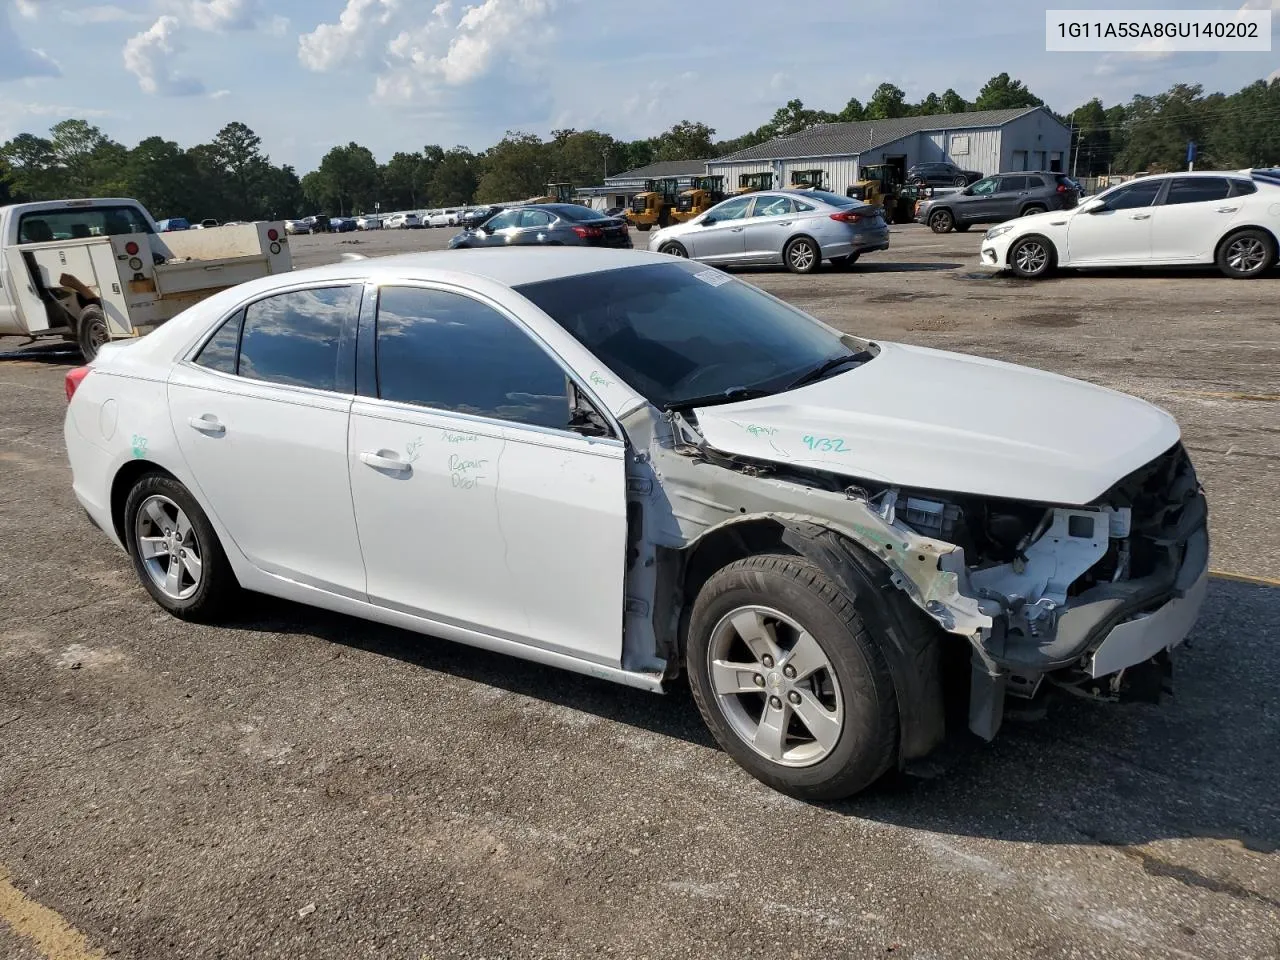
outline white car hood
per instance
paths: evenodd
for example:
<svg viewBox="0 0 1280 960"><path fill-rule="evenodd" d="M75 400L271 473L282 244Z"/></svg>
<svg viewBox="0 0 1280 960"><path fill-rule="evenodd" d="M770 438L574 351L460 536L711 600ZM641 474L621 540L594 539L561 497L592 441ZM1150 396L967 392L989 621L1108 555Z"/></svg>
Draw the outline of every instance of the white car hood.
<svg viewBox="0 0 1280 960"><path fill-rule="evenodd" d="M1122 478L1173 446L1181 435L1175 420L1166 412L1137 398L1051 373L982 358L893 343L879 343L881 353L858 368L783 394L695 410L700 430L711 445L727 453L819 469L900 486L1072 505L1089 504Z"/></svg>

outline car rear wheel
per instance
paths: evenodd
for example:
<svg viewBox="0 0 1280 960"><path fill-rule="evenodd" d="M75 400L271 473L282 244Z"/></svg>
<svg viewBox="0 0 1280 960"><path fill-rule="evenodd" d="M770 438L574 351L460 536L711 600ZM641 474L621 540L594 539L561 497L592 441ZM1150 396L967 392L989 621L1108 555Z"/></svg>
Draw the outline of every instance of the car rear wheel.
<svg viewBox="0 0 1280 960"><path fill-rule="evenodd" d="M1046 212L1046 208L1044 206L1036 205L1030 205L1022 210L1021 216L1029 216Z"/></svg>
<svg viewBox="0 0 1280 960"><path fill-rule="evenodd" d="M940 210L930 215L929 220L929 226L934 233L944 234L949 232L954 228L955 222L950 210Z"/></svg>
<svg viewBox="0 0 1280 960"><path fill-rule="evenodd" d="M853 266L859 258L859 253L855 252L849 255L832 258L830 262L838 269L847 269Z"/></svg>
<svg viewBox="0 0 1280 960"><path fill-rule="evenodd" d="M807 237L798 237L789 242L784 251L784 260L791 271L798 274L806 274L814 272L818 267L821 261L821 256L816 243Z"/></svg>
<svg viewBox="0 0 1280 960"><path fill-rule="evenodd" d="M181 619L211 621L225 616L239 585L207 516L186 488L174 478L160 474L148 474L138 481L129 493L124 510L126 545L140 581L159 605Z"/></svg>
<svg viewBox="0 0 1280 960"><path fill-rule="evenodd" d="M762 555L740 560L715 573L699 591L690 617L686 657L691 688L703 718L721 746L751 774L777 790L805 799L841 799L857 792L877 780L894 762L898 733L896 695L885 659L854 604L876 601L871 597L858 601L843 593L814 563L796 556Z"/></svg>
<svg viewBox="0 0 1280 960"><path fill-rule="evenodd" d="M967 232L971 228L971 224L957 222L953 224L953 229L957 232Z"/></svg>
<svg viewBox="0 0 1280 960"><path fill-rule="evenodd" d="M76 330L76 341L86 362L91 362L97 355L100 348L110 340L105 315L101 307L95 304L90 304L81 311Z"/></svg>
<svg viewBox="0 0 1280 960"><path fill-rule="evenodd" d="M1276 249L1274 241L1270 235L1263 230L1251 229L1231 234L1219 247L1216 260L1218 268L1225 276L1235 279L1249 279L1262 275L1276 260Z"/></svg>
<svg viewBox="0 0 1280 960"><path fill-rule="evenodd" d="M670 242L665 244L661 247L659 252L673 256L688 259L689 255L685 247L680 242Z"/></svg>
<svg viewBox="0 0 1280 960"><path fill-rule="evenodd" d="M1056 253L1052 244L1048 239L1038 235L1031 235L1017 240L1009 251L1009 265L1018 276L1031 279L1039 279L1049 274L1055 265Z"/></svg>
<svg viewBox="0 0 1280 960"><path fill-rule="evenodd" d="M957 176L952 180L953 185L957 187L963 187L967 185L968 181L966 177L962 176Z"/></svg>

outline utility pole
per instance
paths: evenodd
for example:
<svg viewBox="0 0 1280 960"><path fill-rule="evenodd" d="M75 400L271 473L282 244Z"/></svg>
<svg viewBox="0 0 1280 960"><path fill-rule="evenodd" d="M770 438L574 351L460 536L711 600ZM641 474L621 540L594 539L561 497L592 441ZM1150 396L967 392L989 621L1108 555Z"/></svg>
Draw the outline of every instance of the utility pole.
<svg viewBox="0 0 1280 960"><path fill-rule="evenodd" d="M1070 128L1071 136L1075 141L1075 147L1072 165L1072 179L1076 181L1078 170L1078 161L1080 144L1080 140L1079 136L1074 129L1074 111L1072 112Z"/></svg>

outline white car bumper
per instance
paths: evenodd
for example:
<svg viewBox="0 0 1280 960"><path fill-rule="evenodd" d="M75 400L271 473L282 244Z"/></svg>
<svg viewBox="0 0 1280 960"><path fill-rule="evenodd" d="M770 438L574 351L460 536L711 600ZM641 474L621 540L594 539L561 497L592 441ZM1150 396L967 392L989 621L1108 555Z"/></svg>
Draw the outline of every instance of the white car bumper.
<svg viewBox="0 0 1280 960"><path fill-rule="evenodd" d="M1005 270L1008 266L1008 252L1014 241L1019 237L1015 231L1011 231L995 238L984 237L981 244L981 261L984 266L998 267Z"/></svg>

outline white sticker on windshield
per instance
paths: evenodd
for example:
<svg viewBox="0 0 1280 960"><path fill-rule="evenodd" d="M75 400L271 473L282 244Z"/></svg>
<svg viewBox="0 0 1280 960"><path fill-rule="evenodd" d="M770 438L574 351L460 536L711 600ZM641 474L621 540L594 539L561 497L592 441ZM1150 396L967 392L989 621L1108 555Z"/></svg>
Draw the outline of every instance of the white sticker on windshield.
<svg viewBox="0 0 1280 960"><path fill-rule="evenodd" d="M732 278L728 275L718 270L713 269L709 269L694 274L695 277L712 286L717 287L730 281Z"/></svg>

